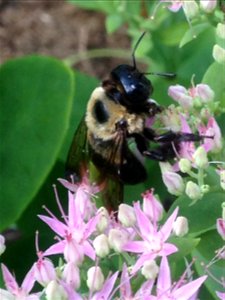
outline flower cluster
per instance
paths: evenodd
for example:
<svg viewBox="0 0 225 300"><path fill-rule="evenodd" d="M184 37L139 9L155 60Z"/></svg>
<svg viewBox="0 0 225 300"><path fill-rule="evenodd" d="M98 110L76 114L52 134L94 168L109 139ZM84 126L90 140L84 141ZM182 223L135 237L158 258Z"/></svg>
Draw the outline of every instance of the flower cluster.
<svg viewBox="0 0 225 300"><path fill-rule="evenodd" d="M184 274L177 283L172 283L169 265L167 257L178 250L176 246L167 240L173 235L183 235L188 231L186 222L178 219L178 208L160 225L164 211L162 206L151 189L143 194L143 205L138 201L132 206L121 204L118 213L118 220L112 215L110 216L104 208L96 209L90 191L97 191L96 186L89 185L86 176L81 183L76 185L64 180L59 180L74 192L68 191L68 213L66 214L62 208L56 192L56 199L62 217L61 221L45 208L50 216L40 215L39 218L47 224L56 235L57 242L44 251L40 251L36 240L38 260L32 266L20 287L6 266L2 263L2 271L6 289L0 289L1 299L55 299L117 299L124 299L132 297L141 297L141 299L178 299L182 295L183 299L196 299L191 297L195 295L202 284L206 279L206 275L193 280ZM124 258L120 281L118 271L110 273L102 268L102 261L111 256ZM131 287L131 283L137 276L142 276L146 280L134 294ZM56 268L49 256L60 254L60 262ZM83 210L84 204L90 208L88 221ZM42 287L41 291L32 293L32 289L37 283ZM81 282L86 277L86 284Z"/></svg>

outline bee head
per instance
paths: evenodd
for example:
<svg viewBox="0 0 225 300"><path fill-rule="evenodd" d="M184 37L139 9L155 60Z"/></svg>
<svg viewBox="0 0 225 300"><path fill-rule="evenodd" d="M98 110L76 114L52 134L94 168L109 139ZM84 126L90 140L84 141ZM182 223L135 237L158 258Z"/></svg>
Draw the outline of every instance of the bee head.
<svg viewBox="0 0 225 300"><path fill-rule="evenodd" d="M129 106L136 105L140 104L141 105L145 102L146 102L149 97L152 93L153 92L153 88L151 83L149 79L134 66L126 65L127 64L123 64L118 66L111 71L111 77L114 82L119 86L122 91L123 97L125 104Z"/></svg>

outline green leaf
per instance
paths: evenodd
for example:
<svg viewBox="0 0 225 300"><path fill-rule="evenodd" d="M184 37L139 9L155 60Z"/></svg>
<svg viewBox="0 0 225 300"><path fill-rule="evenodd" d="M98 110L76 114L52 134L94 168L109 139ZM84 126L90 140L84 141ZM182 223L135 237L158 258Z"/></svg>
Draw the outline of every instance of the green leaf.
<svg viewBox="0 0 225 300"><path fill-rule="evenodd" d="M171 213L175 207L179 206L179 215L184 216L188 219L189 223L189 232L190 236L197 236L202 233L215 228L216 219L221 216L221 205L224 200L224 194L221 190L221 192L210 192L204 195L202 199L198 200L194 205L190 206L191 201L188 197L184 195L178 198L173 204L170 210Z"/></svg>
<svg viewBox="0 0 225 300"><path fill-rule="evenodd" d="M189 28L184 35L180 42L179 46L180 48L194 39L201 33L210 27L209 23L202 23Z"/></svg>
<svg viewBox="0 0 225 300"><path fill-rule="evenodd" d="M195 267L200 277L205 273L205 266L210 263L215 255L216 251L222 247L223 247L224 243L221 238L218 234L216 230L211 230L201 236L201 241L197 247L193 252L193 256L195 259ZM221 280L224 276L225 262L222 258L220 261L210 265L209 271L217 280ZM222 291L223 289L222 285L212 278L212 276L208 276L207 280L205 284L212 297L213 296L217 299L215 296L215 291ZM201 296L200 299L204 299Z"/></svg>
<svg viewBox="0 0 225 300"><path fill-rule="evenodd" d="M101 11L105 13L109 13L109 14L113 12L114 8L114 1L110 1L94 0L89 1L75 0L66 0L70 3L85 9L92 10Z"/></svg>
<svg viewBox="0 0 225 300"><path fill-rule="evenodd" d="M0 89L1 101L1 112L0 129L2 140L2 146L0 150L1 162L1 189L0 212L0 229L5 228L16 221L26 207L35 195L55 162L66 132L72 105L73 87L74 81L72 71L60 62L52 58L33 56L10 61L1 66L0 73L0 77L1 85Z"/></svg>
<svg viewBox="0 0 225 300"><path fill-rule="evenodd" d="M124 21L122 17L120 16L122 15L114 14L110 14L112 15L108 15L108 17L106 19L106 29L109 34L113 33L114 32L121 27Z"/></svg>
<svg viewBox="0 0 225 300"><path fill-rule="evenodd" d="M225 66L216 62L214 62L214 63L210 65L205 74L202 80L203 83L207 84L212 88L215 93L215 99L216 101L220 101L221 105L221 107L225 107L225 76L223 76L225 73Z"/></svg>
<svg viewBox="0 0 225 300"><path fill-rule="evenodd" d="M169 240L169 242L170 242L176 246L177 246L178 250L179 251L171 255L172 259L177 260L182 258L186 256L192 252L198 244L200 241L200 239L198 238L193 238L185 237L179 238L175 237L171 237Z"/></svg>

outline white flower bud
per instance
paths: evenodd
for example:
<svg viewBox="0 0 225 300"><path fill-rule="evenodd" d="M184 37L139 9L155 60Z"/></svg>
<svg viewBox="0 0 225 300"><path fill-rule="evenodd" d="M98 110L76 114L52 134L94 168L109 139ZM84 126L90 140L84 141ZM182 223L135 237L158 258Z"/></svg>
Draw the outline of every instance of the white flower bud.
<svg viewBox="0 0 225 300"><path fill-rule="evenodd" d="M177 217L177 218L173 224L173 232L176 236L181 237L182 237L187 234L189 229L188 226L188 221L186 217L181 216Z"/></svg>
<svg viewBox="0 0 225 300"><path fill-rule="evenodd" d="M216 33L219 38L224 39L225 39L225 24L219 23L218 24L216 29Z"/></svg>
<svg viewBox="0 0 225 300"><path fill-rule="evenodd" d="M207 154L203 146L201 146L197 148L193 155L194 163L195 161L196 166L202 169L206 169L208 166L208 161Z"/></svg>
<svg viewBox="0 0 225 300"><path fill-rule="evenodd" d="M194 0L190 0L186 1L183 1L183 8L184 12L187 17L188 18L192 18L196 16L198 14L199 8L197 4Z"/></svg>
<svg viewBox="0 0 225 300"><path fill-rule="evenodd" d="M213 100L215 95L214 91L206 84L198 84L196 87L196 93L199 98L200 98L203 103L205 103L209 102Z"/></svg>
<svg viewBox="0 0 225 300"><path fill-rule="evenodd" d="M94 291L98 291L102 288L104 281L104 276L100 267L96 266L97 267L93 267L89 268L88 272L87 273L87 285L89 289L89 290Z"/></svg>
<svg viewBox="0 0 225 300"><path fill-rule="evenodd" d="M193 200L198 200L202 197L202 193L200 187L195 183L191 181L188 181L187 183L185 193L186 191L187 196Z"/></svg>
<svg viewBox="0 0 225 300"><path fill-rule="evenodd" d="M62 277L66 283L72 287L73 289L77 290L80 286L80 274L79 269L74 263L70 262L66 264L65 263L64 269L62 275Z"/></svg>
<svg viewBox="0 0 225 300"><path fill-rule="evenodd" d="M225 49L224 49L218 45L216 45L218 44L214 45L213 50L213 57L215 60L217 62L221 64L224 64L225 62Z"/></svg>
<svg viewBox="0 0 225 300"><path fill-rule="evenodd" d="M225 202L223 202L222 205L222 217L225 221Z"/></svg>
<svg viewBox="0 0 225 300"><path fill-rule="evenodd" d="M183 107L188 109L188 108L192 107L193 103L193 99L192 98L188 93L187 89L180 85L173 85L175 86L170 86L168 90L168 95L175 100Z"/></svg>
<svg viewBox="0 0 225 300"><path fill-rule="evenodd" d="M206 184L203 185L202 184L200 188L203 195L204 194L205 194L209 192L210 190L210 186Z"/></svg>
<svg viewBox="0 0 225 300"><path fill-rule="evenodd" d="M209 13L214 12L212 11L216 8L217 2L217 0L200 0L200 6L201 8L204 12Z"/></svg>
<svg viewBox="0 0 225 300"><path fill-rule="evenodd" d="M117 229L110 229L108 239L110 247L116 252L122 252L123 250L123 246L127 243L128 239L128 234L124 231Z"/></svg>
<svg viewBox="0 0 225 300"><path fill-rule="evenodd" d="M109 218L110 220L109 214L106 208L104 207L100 207L97 212L99 216L99 222L97 224L97 228L99 232L103 232L105 231L109 224Z"/></svg>
<svg viewBox="0 0 225 300"><path fill-rule="evenodd" d="M143 266L141 270L142 275L148 280L150 279L153 280L156 278L159 272L159 268L155 261L153 260L148 260L150 261L146 261Z"/></svg>
<svg viewBox="0 0 225 300"><path fill-rule="evenodd" d="M67 300L68 298L68 296L66 292L63 287L59 283L58 284L56 280L51 280L53 281L49 282L45 290L46 295L46 299L49 300Z"/></svg>
<svg viewBox="0 0 225 300"><path fill-rule="evenodd" d="M102 258L108 255L110 251L110 249L108 239L106 235L105 234L101 234L95 238L93 242L93 245L95 249L96 255Z"/></svg>
<svg viewBox="0 0 225 300"><path fill-rule="evenodd" d="M192 166L190 161L189 160L185 158L181 158L179 162L179 167L182 173L187 173L191 170Z"/></svg>
<svg viewBox="0 0 225 300"><path fill-rule="evenodd" d="M167 188L169 193L170 193L177 196L182 195L183 192L185 187L184 184L183 178L178 174L174 172L171 172L167 171L162 174L162 177L163 181Z"/></svg>
<svg viewBox="0 0 225 300"><path fill-rule="evenodd" d="M0 257L1 255L5 250L6 248L5 244L5 240L4 236L0 235Z"/></svg>
<svg viewBox="0 0 225 300"><path fill-rule="evenodd" d="M134 212L134 208L132 206L125 204L120 204L119 207L118 216L118 220L126 227L132 227L136 222L136 217Z"/></svg>

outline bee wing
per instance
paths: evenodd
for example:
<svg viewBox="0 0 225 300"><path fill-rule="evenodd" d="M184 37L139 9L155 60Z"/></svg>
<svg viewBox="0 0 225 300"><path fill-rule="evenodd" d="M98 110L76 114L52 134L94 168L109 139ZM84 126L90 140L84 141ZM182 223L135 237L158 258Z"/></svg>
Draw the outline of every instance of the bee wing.
<svg viewBox="0 0 225 300"><path fill-rule="evenodd" d="M67 176L75 173L79 180L79 178L82 165L82 164L86 164L87 159L88 155L87 142L87 127L85 121L85 116L84 116L81 121L76 130L68 153L66 164L66 174Z"/></svg>

